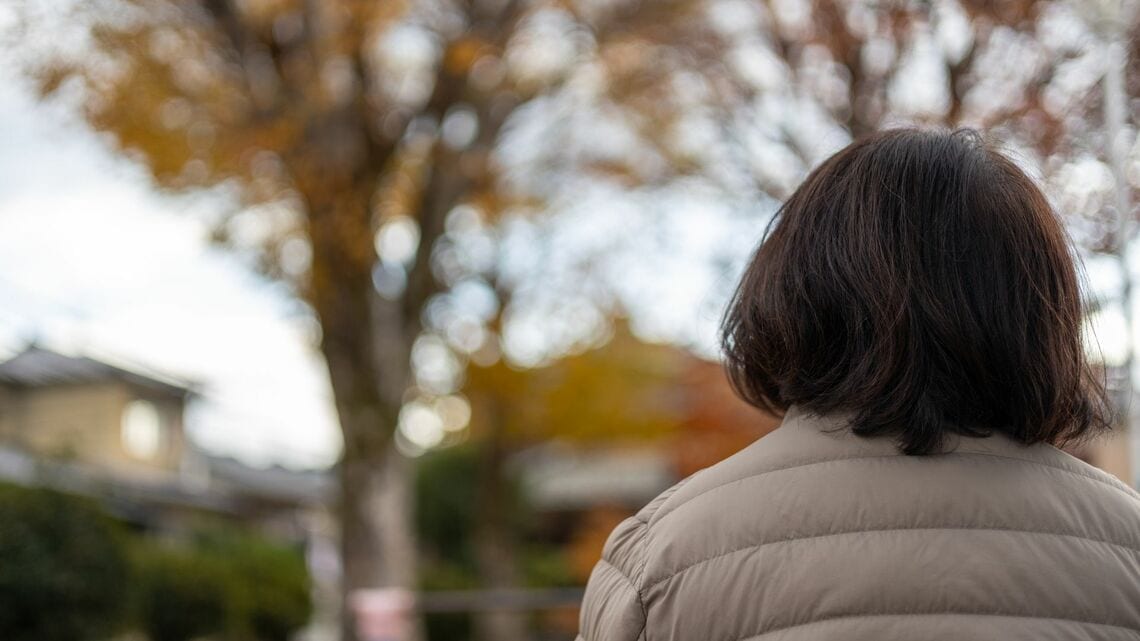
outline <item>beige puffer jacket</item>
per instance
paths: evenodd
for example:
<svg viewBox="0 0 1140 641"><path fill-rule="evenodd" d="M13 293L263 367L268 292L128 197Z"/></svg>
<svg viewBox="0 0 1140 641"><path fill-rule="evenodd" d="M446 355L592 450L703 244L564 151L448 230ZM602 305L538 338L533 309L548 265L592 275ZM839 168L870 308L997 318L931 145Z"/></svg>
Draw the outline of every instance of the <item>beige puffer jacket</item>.
<svg viewBox="0 0 1140 641"><path fill-rule="evenodd" d="M1140 495L1109 475L1049 445L1023 446L1002 435L984 439L956 437L952 453L923 457L901 456L889 438L861 438L845 430L824 433L839 426L843 416L817 417L792 406L779 428L739 453L680 482L614 530L590 579L581 611L580 641L889 641L893 640L1140 641Z"/></svg>

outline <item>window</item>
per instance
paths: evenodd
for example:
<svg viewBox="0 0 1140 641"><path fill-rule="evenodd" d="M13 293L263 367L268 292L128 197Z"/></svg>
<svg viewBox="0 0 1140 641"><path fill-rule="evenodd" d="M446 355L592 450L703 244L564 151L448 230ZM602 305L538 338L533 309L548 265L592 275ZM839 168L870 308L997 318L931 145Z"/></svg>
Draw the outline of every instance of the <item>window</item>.
<svg viewBox="0 0 1140 641"><path fill-rule="evenodd" d="M121 436L124 448L130 455L143 459L154 459L160 452L163 444L162 421L158 410L152 402L144 400L134 400L127 404L122 417Z"/></svg>

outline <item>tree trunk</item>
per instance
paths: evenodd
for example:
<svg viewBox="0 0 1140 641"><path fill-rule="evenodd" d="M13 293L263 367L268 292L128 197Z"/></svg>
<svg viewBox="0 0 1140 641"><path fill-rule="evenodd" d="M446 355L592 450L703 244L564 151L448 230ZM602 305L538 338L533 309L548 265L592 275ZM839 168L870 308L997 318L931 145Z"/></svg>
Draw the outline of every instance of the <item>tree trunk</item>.
<svg viewBox="0 0 1140 641"><path fill-rule="evenodd" d="M379 303L370 278L375 259L370 201L375 185L366 175L344 181L352 172L322 172L318 166L306 175L313 177L304 191L307 200L313 257L309 297L319 317L322 331L321 349L326 361L344 443L339 473L342 580L342 639L356 641L355 618L351 611L351 595L359 590L391 587L416 588L416 554L411 522L411 484L409 462L394 449L393 440L403 391L409 384L408 356L413 337L406 335L401 316Z"/></svg>
<svg viewBox="0 0 1140 641"><path fill-rule="evenodd" d="M412 493L410 462L389 444L384 454L377 456L347 451L340 468L342 498L341 511L343 577L342 594L349 599L357 590L381 587L398 587L414 589L416 585L416 565L415 542L411 524ZM351 611L345 611L344 641L356 641L356 630L352 628L353 616ZM413 638L422 638L422 630L418 621L413 621Z"/></svg>
<svg viewBox="0 0 1140 641"><path fill-rule="evenodd" d="M307 294L319 316L322 332L321 348L327 363L345 445L339 470L344 613L342 639L357 641L348 599L355 590L385 587L416 588L416 546L412 523L411 464L394 449L393 438L404 396L413 383L409 360L412 344L421 332L422 307L441 288L432 271L431 250L444 231L445 216L469 188L472 181L461 168L460 154L435 143L418 213L422 241L400 300L382 300L373 287L372 272L378 258L373 241L376 223L370 206L391 155L366 145L368 127L358 121L359 111L336 114L317 124L308 132L310 150L323 149L292 168L308 208L309 237L312 244L311 288ZM464 84L441 70L444 77L436 90L433 105L440 119ZM417 617L413 638L423 638L423 625Z"/></svg>
<svg viewBox="0 0 1140 641"><path fill-rule="evenodd" d="M374 316L363 314L357 326L359 332L351 343L354 347L346 354L341 341L332 340L326 333L323 345L333 385L344 442L344 450L338 467L340 496L339 513L341 530L342 588L344 611L342 637L345 641L357 641L349 599L358 590L391 587L415 589L417 583L415 538L412 529L412 485L411 462L396 450L393 438L400 407L400 396L386 393L386 389L404 389L408 383L407 360L408 341L398 341L389 333L383 340L405 348L390 356L390 367L380 368L371 348L381 339L375 335L389 329L378 325ZM422 638L416 621L413 639ZM381 383L378 371L384 371L388 378Z"/></svg>

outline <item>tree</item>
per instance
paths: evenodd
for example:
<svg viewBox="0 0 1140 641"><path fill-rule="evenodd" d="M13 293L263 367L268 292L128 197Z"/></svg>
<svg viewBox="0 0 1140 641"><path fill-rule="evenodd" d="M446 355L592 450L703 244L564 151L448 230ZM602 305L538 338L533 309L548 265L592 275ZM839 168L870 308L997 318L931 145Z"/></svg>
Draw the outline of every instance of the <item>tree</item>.
<svg viewBox="0 0 1140 641"><path fill-rule="evenodd" d="M234 197L239 212L218 222L218 238L255 251L266 272L291 282L316 315L344 442L339 469L344 590L414 583L414 554L408 516L408 463L391 445L404 395L413 383L408 356L424 327L424 305L446 286L433 251L455 206L470 203L492 217L510 203L527 204L527 196L504 188L495 158L512 121L542 101L580 99L583 82L606 78L594 104L612 111L657 158L676 155L654 135L678 117L682 106L665 88L670 78L703 63L712 40L698 0L597 3L474 0L397 2L280 0L100 0L72 3L61 16L35 3L22 4L16 25L22 59L42 96L77 91L84 119L148 169L159 187L176 193L216 187ZM629 180L660 178L616 159L586 156L584 166ZM78 34L81 45L68 50L49 35L61 28ZM416 241L389 247L391 229Z"/></svg>

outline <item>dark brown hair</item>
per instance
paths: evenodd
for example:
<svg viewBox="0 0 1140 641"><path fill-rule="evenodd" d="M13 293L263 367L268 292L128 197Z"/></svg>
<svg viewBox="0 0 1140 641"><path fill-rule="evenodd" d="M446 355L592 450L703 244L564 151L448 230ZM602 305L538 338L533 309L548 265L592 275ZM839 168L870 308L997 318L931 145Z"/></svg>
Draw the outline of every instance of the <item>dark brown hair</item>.
<svg viewBox="0 0 1140 641"><path fill-rule="evenodd" d="M736 391L751 404L779 414L793 403L812 413L851 412L851 430L860 435L894 434L904 454L940 452L948 432L984 437L1002 431L1020 442L1062 444L1109 425L1105 388L1092 373L1082 345L1082 311L1077 275L1065 232L1044 194L1018 166L972 130L944 131L901 129L876 133L844 148L815 169L777 212L731 301L720 329L726 369Z"/></svg>

